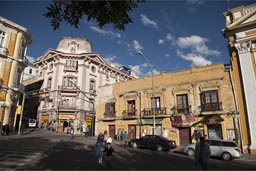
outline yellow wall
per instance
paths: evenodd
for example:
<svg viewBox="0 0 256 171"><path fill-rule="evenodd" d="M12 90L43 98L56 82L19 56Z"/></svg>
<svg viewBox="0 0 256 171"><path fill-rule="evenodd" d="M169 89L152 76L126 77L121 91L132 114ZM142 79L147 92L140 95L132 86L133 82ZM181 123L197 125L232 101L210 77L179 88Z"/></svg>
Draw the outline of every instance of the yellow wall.
<svg viewBox="0 0 256 171"><path fill-rule="evenodd" d="M200 92L208 90L218 90L219 100L222 104L223 110L214 112L207 112L204 114L213 114L211 113L220 114L226 120L221 123L223 134L223 138L227 139L227 133L226 129L233 129L232 119L226 117L226 115L230 110L235 108L234 103L234 98L230 81L229 72L224 70L224 64L216 64L200 67L193 67L186 70L168 73L165 72L159 75L153 77L154 81L154 85L155 97L160 97L161 107L166 107L167 115L163 117L161 122L162 128L165 128L169 130L169 139L175 140L179 145L179 133L177 128L173 128L171 122L170 116L173 114L172 107L177 106L176 101L176 95L181 94L188 94L188 102L192 110L192 114L196 115L200 114ZM150 131L150 125L144 125L140 127L136 119L126 120L122 119L123 110L127 110L127 100L135 99L136 103L137 115L139 119L140 112L145 108L151 108L150 99L152 96L152 77L146 76L146 77L135 80L117 83L116 84L99 88L96 105L96 135L101 132L108 129L108 125L115 125L116 131L120 128L124 129L128 132L128 124L136 124L136 134L139 138L141 129L146 129L148 134ZM105 105L110 99L115 100L116 119L109 121L103 121L105 109ZM195 123L201 119L196 117ZM137 95L133 93L137 91Z"/></svg>

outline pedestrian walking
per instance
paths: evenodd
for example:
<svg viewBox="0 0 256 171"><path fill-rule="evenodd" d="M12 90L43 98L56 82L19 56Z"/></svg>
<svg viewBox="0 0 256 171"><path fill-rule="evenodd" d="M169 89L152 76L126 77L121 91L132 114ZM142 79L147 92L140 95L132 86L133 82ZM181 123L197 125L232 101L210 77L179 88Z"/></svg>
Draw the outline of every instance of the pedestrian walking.
<svg viewBox="0 0 256 171"><path fill-rule="evenodd" d="M97 141L101 141L103 144L104 140L104 135L101 131L98 136Z"/></svg>
<svg viewBox="0 0 256 171"><path fill-rule="evenodd" d="M120 134L121 141L123 141L124 129L121 130L121 136Z"/></svg>
<svg viewBox="0 0 256 171"><path fill-rule="evenodd" d="M104 136L103 143L104 141L104 146L106 146L107 138L108 138L108 134L106 130L104 132Z"/></svg>
<svg viewBox="0 0 256 171"><path fill-rule="evenodd" d="M121 128L119 128L117 132L117 140L120 141L121 139Z"/></svg>
<svg viewBox="0 0 256 171"><path fill-rule="evenodd" d="M200 137L200 142L197 143L195 147L195 157L194 155L195 163L196 167L200 170L207 170L208 168L208 163L211 153L209 145L205 140L205 136L201 136L203 137Z"/></svg>
<svg viewBox="0 0 256 171"><path fill-rule="evenodd" d="M114 151L115 150L111 147L111 143L107 143L107 144L103 152L105 152L106 166L109 167L112 165L112 154Z"/></svg>
<svg viewBox="0 0 256 171"><path fill-rule="evenodd" d="M6 124L5 127L5 134L6 136L9 135L10 128L8 124Z"/></svg>
<svg viewBox="0 0 256 171"><path fill-rule="evenodd" d="M123 137L124 147L126 148L129 142L129 137L127 131L124 131Z"/></svg>
<svg viewBox="0 0 256 171"><path fill-rule="evenodd" d="M103 143L103 142L99 140L98 140L95 145L95 152L97 153L95 153L98 160L98 163L101 164L102 164L103 150L104 150L103 146L104 148Z"/></svg>
<svg viewBox="0 0 256 171"><path fill-rule="evenodd" d="M75 138L74 137L74 129L72 125L70 129L71 139Z"/></svg>
<svg viewBox="0 0 256 171"><path fill-rule="evenodd" d="M85 137L86 137L86 125L84 123L82 126L82 130Z"/></svg>

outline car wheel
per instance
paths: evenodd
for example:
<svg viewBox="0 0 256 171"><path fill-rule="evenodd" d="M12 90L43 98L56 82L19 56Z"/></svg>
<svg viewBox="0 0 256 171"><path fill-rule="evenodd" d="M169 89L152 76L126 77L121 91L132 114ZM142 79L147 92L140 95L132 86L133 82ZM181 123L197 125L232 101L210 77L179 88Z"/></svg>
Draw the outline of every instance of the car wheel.
<svg viewBox="0 0 256 171"><path fill-rule="evenodd" d="M156 149L158 152L163 151L163 147L161 145L157 145Z"/></svg>
<svg viewBox="0 0 256 171"><path fill-rule="evenodd" d="M133 147L131 148L137 148L137 143L136 142L132 142L131 146Z"/></svg>
<svg viewBox="0 0 256 171"><path fill-rule="evenodd" d="M225 161L228 161L232 159L232 157L230 153L226 152L225 151L222 155L222 159Z"/></svg>
<svg viewBox="0 0 256 171"><path fill-rule="evenodd" d="M194 149L188 149L187 154L189 156L194 156L195 152Z"/></svg>

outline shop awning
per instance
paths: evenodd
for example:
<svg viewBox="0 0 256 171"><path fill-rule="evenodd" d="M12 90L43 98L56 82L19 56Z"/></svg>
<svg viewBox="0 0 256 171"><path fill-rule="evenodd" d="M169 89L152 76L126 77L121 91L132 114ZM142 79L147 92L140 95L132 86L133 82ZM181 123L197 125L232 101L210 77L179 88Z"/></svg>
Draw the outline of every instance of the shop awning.
<svg viewBox="0 0 256 171"><path fill-rule="evenodd" d="M207 115L203 117L200 121L196 122L193 124L191 125L194 126L200 124L207 124L205 125L210 124L217 124L225 120L218 114L209 114L211 115Z"/></svg>

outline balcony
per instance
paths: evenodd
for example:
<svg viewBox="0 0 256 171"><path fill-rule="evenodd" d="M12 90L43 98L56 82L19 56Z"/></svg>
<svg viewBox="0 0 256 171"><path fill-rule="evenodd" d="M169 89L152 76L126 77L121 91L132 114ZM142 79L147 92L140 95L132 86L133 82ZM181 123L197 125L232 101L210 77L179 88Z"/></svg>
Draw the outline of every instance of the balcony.
<svg viewBox="0 0 256 171"><path fill-rule="evenodd" d="M189 107L185 108L179 108L178 106L174 106L173 108L170 109L173 111L173 114L187 114L191 113L191 104Z"/></svg>
<svg viewBox="0 0 256 171"><path fill-rule="evenodd" d="M133 110L125 110L122 112L123 118L124 119L131 119L136 118L136 114L137 110L135 109Z"/></svg>
<svg viewBox="0 0 256 171"><path fill-rule="evenodd" d="M202 112L215 111L222 111L223 110L222 106L222 102L218 102L220 103L213 103L201 104L201 110Z"/></svg>
<svg viewBox="0 0 256 171"><path fill-rule="evenodd" d="M166 107L163 107L159 108L155 108L155 116L167 115L166 111ZM142 112L143 116L153 116L153 108L144 108L144 110Z"/></svg>
<svg viewBox="0 0 256 171"><path fill-rule="evenodd" d="M116 118L116 111L105 111L104 114L104 118L101 120L112 121L110 120L115 120Z"/></svg>
<svg viewBox="0 0 256 171"><path fill-rule="evenodd" d="M64 68L64 72L78 72L78 67L76 66L65 66Z"/></svg>
<svg viewBox="0 0 256 171"><path fill-rule="evenodd" d="M172 126L175 127L188 127L192 125L195 121L195 115L186 114L186 115L184 114L180 114L182 115L175 115L171 117Z"/></svg>
<svg viewBox="0 0 256 171"><path fill-rule="evenodd" d="M66 110L76 110L78 107L77 108L76 104L59 104L58 107L59 109Z"/></svg>
<svg viewBox="0 0 256 171"><path fill-rule="evenodd" d="M69 86L63 85L59 85L58 88L59 90L66 91L80 91L78 86Z"/></svg>

